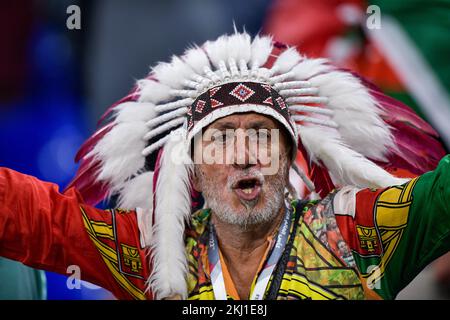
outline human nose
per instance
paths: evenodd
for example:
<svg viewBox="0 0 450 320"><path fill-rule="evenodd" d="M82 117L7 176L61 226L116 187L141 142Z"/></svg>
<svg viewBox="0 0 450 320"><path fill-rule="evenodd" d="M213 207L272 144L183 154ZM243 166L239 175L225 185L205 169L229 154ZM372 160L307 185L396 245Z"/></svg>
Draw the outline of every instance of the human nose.
<svg viewBox="0 0 450 320"><path fill-rule="evenodd" d="M233 166L240 169L246 169L256 165L257 161L255 150L256 146L254 146L246 131L245 130L237 129L235 135L235 144L233 162Z"/></svg>

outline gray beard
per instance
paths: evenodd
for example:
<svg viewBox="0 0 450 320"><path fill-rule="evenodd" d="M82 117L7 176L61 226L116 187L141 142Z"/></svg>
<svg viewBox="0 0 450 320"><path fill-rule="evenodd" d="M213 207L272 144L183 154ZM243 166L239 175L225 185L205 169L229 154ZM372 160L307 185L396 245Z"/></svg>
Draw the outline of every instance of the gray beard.
<svg viewBox="0 0 450 320"><path fill-rule="evenodd" d="M217 185L212 179L208 179L200 172L201 182L203 186L203 195L205 199L207 207L211 209L213 214L221 221L229 224L238 226L243 229L246 230L256 225L260 225L274 220L284 205L284 193L286 186L285 180L287 168L287 163L282 160L278 174L264 183L266 199L266 206L256 209L255 207L258 200L254 201L241 201L245 208L238 210L233 209L227 202L223 201L220 196L221 192L218 190Z"/></svg>
<svg viewBox="0 0 450 320"><path fill-rule="evenodd" d="M246 208L244 212L237 212L230 207L227 203L224 204L219 202L218 199L210 197L207 201L209 207L219 220L232 225L236 225L245 230L251 228L252 226L264 224L275 219L284 203L284 198L283 194L278 192L274 196L272 200L268 201L267 205L262 208L256 209L250 205L248 206L244 204Z"/></svg>

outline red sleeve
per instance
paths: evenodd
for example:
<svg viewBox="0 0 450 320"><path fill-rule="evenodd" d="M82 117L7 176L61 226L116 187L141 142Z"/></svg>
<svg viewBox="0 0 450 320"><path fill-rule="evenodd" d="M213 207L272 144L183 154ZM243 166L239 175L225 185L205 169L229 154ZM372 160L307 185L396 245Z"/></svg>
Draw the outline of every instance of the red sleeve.
<svg viewBox="0 0 450 320"><path fill-rule="evenodd" d="M67 268L74 265L79 267L81 278L109 290L118 298L144 298L143 289L145 285L145 278L148 271L146 264L141 262L145 259L145 253L139 244L139 234L135 211L105 211L86 205L78 192L72 188L63 194L59 193L57 186L5 168L0 168L0 256L19 261L32 267L67 275ZM128 277L127 273L132 275L135 270L134 277ZM122 235L119 240L117 235Z"/></svg>

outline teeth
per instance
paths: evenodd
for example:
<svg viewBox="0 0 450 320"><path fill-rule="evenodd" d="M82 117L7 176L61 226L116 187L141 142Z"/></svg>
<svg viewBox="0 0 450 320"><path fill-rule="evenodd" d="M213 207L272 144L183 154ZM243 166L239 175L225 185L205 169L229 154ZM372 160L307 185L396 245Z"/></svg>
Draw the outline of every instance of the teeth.
<svg viewBox="0 0 450 320"><path fill-rule="evenodd" d="M252 192L253 188L245 188L247 189L242 189L243 192L247 194L250 194Z"/></svg>

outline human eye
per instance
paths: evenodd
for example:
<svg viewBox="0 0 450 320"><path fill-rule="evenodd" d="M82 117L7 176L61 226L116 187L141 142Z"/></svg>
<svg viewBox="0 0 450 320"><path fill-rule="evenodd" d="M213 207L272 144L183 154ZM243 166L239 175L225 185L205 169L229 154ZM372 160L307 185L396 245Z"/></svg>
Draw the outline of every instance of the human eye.
<svg viewBox="0 0 450 320"><path fill-rule="evenodd" d="M225 131L217 131L217 132L213 134L212 139L213 142L220 145L228 144L232 139L233 138L233 134L227 130Z"/></svg>
<svg viewBox="0 0 450 320"><path fill-rule="evenodd" d="M259 129L257 133L259 142L260 141L265 141L269 140L271 136L270 131L271 130L265 129Z"/></svg>

